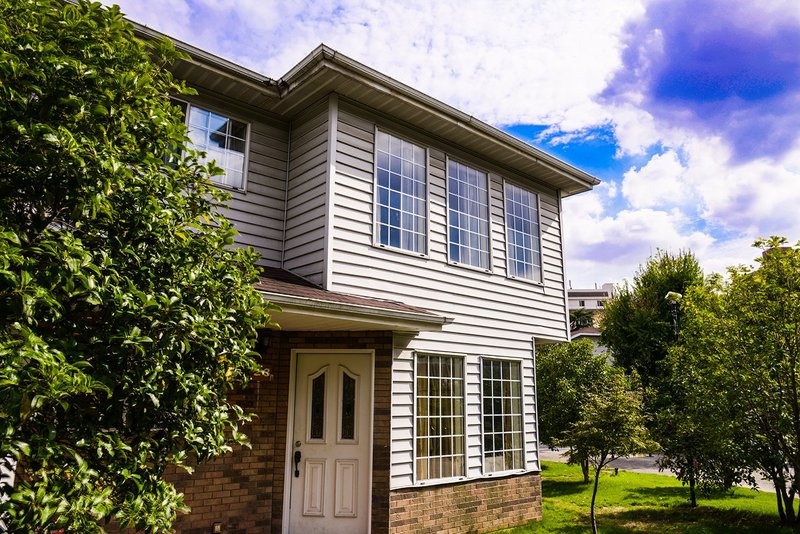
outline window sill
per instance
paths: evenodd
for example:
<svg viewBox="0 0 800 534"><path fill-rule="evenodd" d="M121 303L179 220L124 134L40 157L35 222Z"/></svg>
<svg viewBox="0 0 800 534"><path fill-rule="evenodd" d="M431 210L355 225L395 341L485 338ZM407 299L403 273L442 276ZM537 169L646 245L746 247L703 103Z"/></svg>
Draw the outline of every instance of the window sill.
<svg viewBox="0 0 800 534"><path fill-rule="evenodd" d="M415 487L425 487L448 484L465 481L469 478L465 476L458 476L460 477L455 477L435 479L430 479L416 482L412 485Z"/></svg>
<svg viewBox="0 0 800 534"><path fill-rule="evenodd" d="M543 282L538 281L516 276L507 275L506 277L507 279L521 282L527 284L542 288L545 286Z"/></svg>
<svg viewBox="0 0 800 534"><path fill-rule="evenodd" d="M486 274L493 274L492 268L483 268L464 263L458 262L452 260L448 260L448 264L458 267Z"/></svg>
<svg viewBox="0 0 800 534"><path fill-rule="evenodd" d="M492 478L509 476L521 474L529 472L529 471L523 468L516 469L501 471L497 471L489 473L484 473L482 477L488 478Z"/></svg>
<svg viewBox="0 0 800 534"><path fill-rule="evenodd" d="M421 253L415 252L400 248L382 244L381 243L373 242L372 244L373 248L390 251L396 253L402 254L413 257L418 258L429 259L429 255L425 253Z"/></svg>
<svg viewBox="0 0 800 534"><path fill-rule="evenodd" d="M210 180L213 185L218 188L225 190L229 192L234 192L243 195L247 194L246 188L240 188L224 184L219 183L212 180Z"/></svg>

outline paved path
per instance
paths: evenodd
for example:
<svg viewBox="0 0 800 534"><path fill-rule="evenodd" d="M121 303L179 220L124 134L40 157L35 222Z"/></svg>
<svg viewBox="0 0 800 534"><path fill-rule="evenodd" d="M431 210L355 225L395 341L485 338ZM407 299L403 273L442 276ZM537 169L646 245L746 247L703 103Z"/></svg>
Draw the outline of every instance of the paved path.
<svg viewBox="0 0 800 534"><path fill-rule="evenodd" d="M658 455L652 456L633 456L625 458L619 458L609 463L609 467L628 471L667 475L672 475L671 471L660 471L656 463L658 459ZM551 450L544 446L540 452L540 458L545 461L553 461L566 463L565 450ZM757 478L756 481L760 491L770 492L774 493L774 486L769 479Z"/></svg>

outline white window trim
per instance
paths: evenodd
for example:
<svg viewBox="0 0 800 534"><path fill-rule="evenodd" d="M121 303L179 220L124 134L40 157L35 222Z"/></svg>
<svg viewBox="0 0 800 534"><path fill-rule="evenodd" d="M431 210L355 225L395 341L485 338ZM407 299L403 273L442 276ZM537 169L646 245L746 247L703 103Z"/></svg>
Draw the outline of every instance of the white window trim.
<svg viewBox="0 0 800 534"><path fill-rule="evenodd" d="M428 146L411 140L406 136L398 134L390 129L380 127L375 123L373 135L373 171L372 190L373 204L371 213L373 230L372 247L399 253L419 258L429 258L431 249L430 192L431 181L430 174L430 150ZM407 250L402 248L380 243L379 235L378 212L378 153L377 140L379 131L387 134L422 148L425 152L425 185L426 189L425 202L426 231L425 240L425 252L423 253Z"/></svg>
<svg viewBox="0 0 800 534"><path fill-rule="evenodd" d="M494 260L493 256L492 221L491 211L492 173L482 167L467 163L463 160L446 155L444 172L445 182L445 212L446 217L445 240L447 259L448 264L472 270L478 272L492 274L494 271ZM488 240L488 258L489 264L488 268L484 268L453 260L450 254L450 225L449 192L449 167L451 161L464 165L487 175L487 218Z"/></svg>
<svg viewBox="0 0 800 534"><path fill-rule="evenodd" d="M230 114L228 111L223 111L219 108L202 103L195 103L188 100L173 98L173 100L182 102L187 106L184 118L184 123L188 131L189 125L190 108L196 107L218 114L245 124L246 129L244 159L243 164L242 187L238 188L225 184L218 183L210 175L207 179L216 187L241 194L247 194L247 189L249 170L249 161L251 138L251 122L239 116ZM192 146L191 141L188 146Z"/></svg>
<svg viewBox="0 0 800 534"><path fill-rule="evenodd" d="M442 352L414 351L413 356L413 417L412 440L412 485L417 487L438 485L467 480L469 454L467 447L467 395L466 354ZM462 440L464 455L464 476L419 480L417 470L417 424L418 420L417 405L418 394L417 385L417 358L420 356L447 357L460 359L462 367L463 386L462 391L462 404L464 412L464 420Z"/></svg>
<svg viewBox="0 0 800 534"><path fill-rule="evenodd" d="M482 356L479 361L480 377L480 408L480 446L481 470L482 476L488 478L528 472L526 455L525 415L523 401L524 396L523 393L524 385L522 360L513 358L486 357ZM519 366L520 382L520 394L519 398L521 415L520 421L521 425L520 431L521 447L521 461L522 467L515 469L508 470L487 472L485 464L485 457L484 438L485 434L484 415L484 403L483 384L484 380L483 365L483 360L516 362ZM537 434L537 444L538 442L538 432Z"/></svg>
<svg viewBox="0 0 800 534"><path fill-rule="evenodd" d="M508 279L515 280L538 286L544 286L544 256L542 242L541 203L541 192L526 186L524 186L515 181L503 178L503 211L504 235L506 254L506 276ZM539 229L539 234L538 238L540 263L539 268L540 281L510 274L510 268L511 246L508 237L508 228L506 204L506 190L508 185L512 185L536 195L537 203L537 225Z"/></svg>

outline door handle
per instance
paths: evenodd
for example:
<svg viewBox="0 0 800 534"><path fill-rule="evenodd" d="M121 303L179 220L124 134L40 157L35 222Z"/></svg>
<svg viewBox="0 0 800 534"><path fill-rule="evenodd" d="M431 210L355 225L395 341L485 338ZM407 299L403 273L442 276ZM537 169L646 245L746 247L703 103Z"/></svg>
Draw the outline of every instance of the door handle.
<svg viewBox="0 0 800 534"><path fill-rule="evenodd" d="M299 464L301 460L301 451L297 449L294 453L294 464L295 466L294 475L297 479L300 475L299 468Z"/></svg>

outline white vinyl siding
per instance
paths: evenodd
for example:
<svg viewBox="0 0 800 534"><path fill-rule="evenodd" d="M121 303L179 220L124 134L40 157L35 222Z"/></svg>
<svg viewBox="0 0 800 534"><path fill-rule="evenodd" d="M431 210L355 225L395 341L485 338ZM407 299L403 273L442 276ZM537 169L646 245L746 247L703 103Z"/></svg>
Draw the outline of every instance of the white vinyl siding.
<svg viewBox="0 0 800 534"><path fill-rule="evenodd" d="M240 189L230 189L231 199L219 210L235 224L238 233L234 238L236 247L251 247L261 254L260 264L280 268L283 245L283 232L285 209L285 192L288 139L288 124L256 117L237 107L230 114L249 124L246 163L246 175ZM187 110L189 106L215 110L224 115L230 104L221 100L205 98L201 101L193 99L191 103L176 102Z"/></svg>
<svg viewBox="0 0 800 534"><path fill-rule="evenodd" d="M283 264L284 268L321 285L324 271L327 197L328 159L328 140L329 130L327 101L306 111L292 122L291 135L291 147L286 204L286 225Z"/></svg>
<svg viewBox="0 0 800 534"><path fill-rule="evenodd" d="M513 184L505 182L505 204L508 256L508 276L540 282L542 278L541 265L540 231L539 216L539 203L537 194Z"/></svg>
<svg viewBox="0 0 800 534"><path fill-rule="evenodd" d="M459 354L464 360L466 479L483 478L481 382L481 358L492 358L519 361L522 378L524 470L538 470L533 352L533 338L561 341L567 339L566 303L561 246L558 192L533 183L529 187L539 195L543 278L541 285L507 277L504 179L528 185L525 177L505 172L480 159L473 164L487 173L492 265L492 272L452 265L448 258L447 197L447 157L473 165L469 155L397 123L388 121L340 98L338 108L333 225L329 290L405 302L454 320L439 332L422 332L412 337L397 333L392 368L391 488L399 488L424 483L415 481L414 354ZM375 133L383 128L428 150L428 255L402 254L374 246Z"/></svg>

